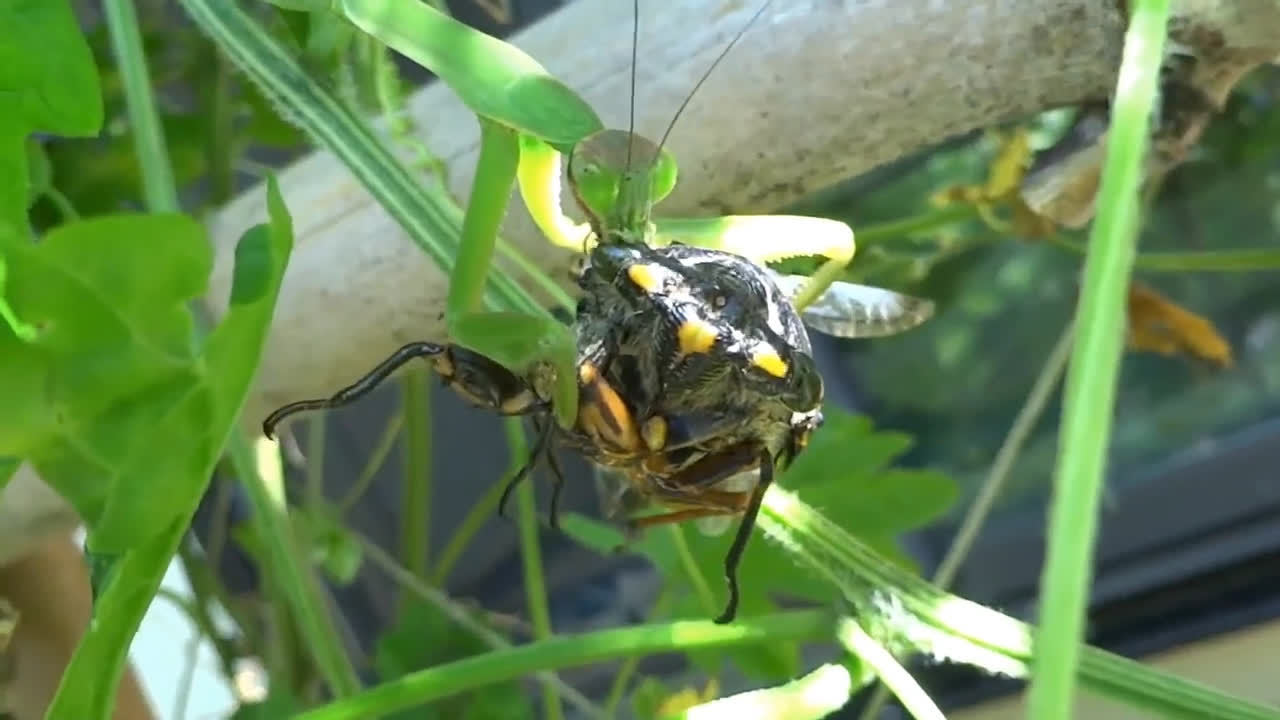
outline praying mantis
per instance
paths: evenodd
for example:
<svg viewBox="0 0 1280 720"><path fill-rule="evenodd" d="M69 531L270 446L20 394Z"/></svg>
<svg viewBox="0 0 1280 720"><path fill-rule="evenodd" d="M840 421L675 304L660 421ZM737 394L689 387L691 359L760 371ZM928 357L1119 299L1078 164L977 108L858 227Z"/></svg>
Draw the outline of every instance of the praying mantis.
<svg viewBox="0 0 1280 720"><path fill-rule="evenodd" d="M573 379L573 338L564 325L551 318L480 309L481 297L505 203L517 181L521 197L540 230L554 246L589 252L599 239L666 245L676 242L735 253L762 265L791 257L816 256L826 260L811 277L779 276L812 328L849 338L898 333L930 317L933 303L874 288L842 282L842 292L824 296L855 255L854 233L844 222L798 215L743 215L712 218L654 218L650 212L676 185L677 168L669 151L627 131L605 129L592 108L532 58L515 47L470 28L423 3L406 0L339 0L335 5L353 24L440 76L476 115L481 129L479 159L446 304L446 327L451 340L520 373L539 363L552 363L555 418L562 427L572 426L577 389ZM576 223L563 213L561 198L561 158L567 155L574 197L603 233L591 238L590 223ZM767 1L752 15L747 27L771 4Z"/></svg>
<svg viewBox="0 0 1280 720"><path fill-rule="evenodd" d="M338 5L353 23L442 77L478 117L481 147L446 301L446 325L452 344L409 342L363 378L329 398L296 402L279 409L263 423L269 437L278 421L297 411L343 405L360 397L409 360L425 358L444 381L474 404L508 415L550 415L529 464L508 484L508 494L545 449L554 423L565 443L627 476L635 495L667 505L671 512L629 520L632 527L741 514L743 519L725 562L730 600L716 622L732 621L738 601L736 568L777 461L790 462L821 423L822 385L803 324L842 338L886 335L914 327L932 315L932 302L837 280L856 251L852 230L842 222L805 216L750 215L697 219L661 219L652 211L674 188L678 169L664 144L680 110L657 145L629 130L605 129L591 108L526 54L415 1L342 0ZM589 262L578 279L585 292L573 328L543 315L483 307L484 286L507 201L516 185L531 216L551 244L586 253ZM825 259L812 276L783 275L766 269L765 264L802 255ZM577 224L563 212L560 174L566 156L569 187L587 222ZM771 3L765 2L710 66L703 80ZM726 481L749 472L759 476L751 490L724 489ZM550 519L556 525L557 483Z"/></svg>

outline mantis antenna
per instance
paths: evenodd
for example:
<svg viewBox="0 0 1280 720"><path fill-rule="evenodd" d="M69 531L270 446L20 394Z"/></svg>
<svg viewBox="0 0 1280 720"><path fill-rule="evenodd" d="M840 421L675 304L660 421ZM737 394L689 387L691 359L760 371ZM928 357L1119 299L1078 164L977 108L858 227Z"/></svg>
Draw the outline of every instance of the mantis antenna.
<svg viewBox="0 0 1280 720"><path fill-rule="evenodd" d="M762 14L771 4L773 0L766 0L747 22L730 41L713 61L681 103L663 134L657 147L657 151L654 156L655 160L659 157L664 146L677 121L696 93L734 46L753 25ZM634 61L633 59L632 78L633 87L632 96L632 111L634 114Z"/></svg>
<svg viewBox="0 0 1280 720"><path fill-rule="evenodd" d="M635 119L636 87L638 49L639 0L633 0L633 29L630 78L628 141L625 170L630 171L634 144Z"/></svg>

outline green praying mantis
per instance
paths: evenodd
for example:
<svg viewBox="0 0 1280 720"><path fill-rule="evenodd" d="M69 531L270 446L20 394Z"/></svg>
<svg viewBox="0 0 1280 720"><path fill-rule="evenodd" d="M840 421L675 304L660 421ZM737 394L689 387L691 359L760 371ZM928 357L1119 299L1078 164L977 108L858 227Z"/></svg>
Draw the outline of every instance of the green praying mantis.
<svg viewBox="0 0 1280 720"><path fill-rule="evenodd" d="M854 234L846 223L797 215L745 215L695 219L654 217L652 209L674 189L678 172L673 156L664 148L628 131L605 129L592 107L524 52L414 0L340 0L335 4L355 25L440 76L476 115L480 126L480 150L446 302L446 327L452 342L492 359L517 374L537 373L547 384L556 423L565 429L574 425L578 404L575 337L568 327L549 316L483 309L483 292L505 206L516 185L535 223L553 245L587 253L599 243L684 244L730 252L762 264L802 255L826 259L812 276L775 276L811 328L849 338L889 334L910 328L932 315L932 303L888 291L836 281L855 255ZM576 223L564 213L561 195L562 158L567 157L569 185L588 222ZM712 69L770 4L765 2L713 63Z"/></svg>

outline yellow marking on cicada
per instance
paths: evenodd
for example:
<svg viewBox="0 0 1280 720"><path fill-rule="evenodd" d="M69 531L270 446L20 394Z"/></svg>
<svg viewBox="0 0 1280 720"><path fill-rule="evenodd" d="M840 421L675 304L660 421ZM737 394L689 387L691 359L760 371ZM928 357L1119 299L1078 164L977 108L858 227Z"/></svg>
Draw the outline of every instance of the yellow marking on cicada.
<svg viewBox="0 0 1280 720"><path fill-rule="evenodd" d="M707 353L714 347L718 334L716 328L711 324L699 319L688 319L678 328L677 332L680 354L685 355Z"/></svg>
<svg viewBox="0 0 1280 720"><path fill-rule="evenodd" d="M646 445L650 450L655 451L661 450L665 447L668 436L668 425L664 418L660 416L654 416L645 421L641 430L641 435Z"/></svg>
<svg viewBox="0 0 1280 720"><path fill-rule="evenodd" d="M527 389L523 389L516 394L502 400L499 409L499 413L507 415L516 415L525 413L536 404L538 399L533 392Z"/></svg>
<svg viewBox="0 0 1280 720"><path fill-rule="evenodd" d="M628 277L634 284L646 293L658 293L662 288L662 283L659 276L652 265L644 263L637 263L628 267L627 271Z"/></svg>
<svg viewBox="0 0 1280 720"><path fill-rule="evenodd" d="M751 361L754 366L773 376L780 378L785 378L788 371L788 365L773 348L766 346L756 349L752 356Z"/></svg>
<svg viewBox="0 0 1280 720"><path fill-rule="evenodd" d="M598 445L618 453L629 453L638 450L641 441L632 413L622 398L612 386L600 376L595 366L584 362L579 368L579 377L581 381L578 426Z"/></svg>

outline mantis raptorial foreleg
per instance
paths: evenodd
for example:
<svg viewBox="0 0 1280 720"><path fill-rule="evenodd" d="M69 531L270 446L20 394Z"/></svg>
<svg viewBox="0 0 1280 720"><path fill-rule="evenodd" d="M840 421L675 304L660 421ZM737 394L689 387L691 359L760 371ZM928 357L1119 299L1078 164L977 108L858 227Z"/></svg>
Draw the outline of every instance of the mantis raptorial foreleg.
<svg viewBox="0 0 1280 720"><path fill-rule="evenodd" d="M609 232L618 233L616 241L663 245L675 242L731 252L763 265L792 257L815 256L828 259L792 299L799 309L809 306L839 277L853 258L856 247L852 229L844 223L824 218L786 215L748 215L701 219L649 219L652 205L670 192L675 180L674 165L667 172L669 177L650 171L646 155L652 156L653 143L635 135L632 150L650 151L632 159L631 171L623 158L625 131L606 130L581 142L575 149L570 182L579 204ZM532 137L521 136L520 191L534 221L553 244L583 253L597 242L590 223L577 223L565 215L562 208L561 156L554 148ZM628 196L631 187L647 191Z"/></svg>

